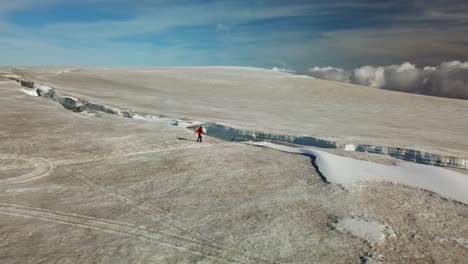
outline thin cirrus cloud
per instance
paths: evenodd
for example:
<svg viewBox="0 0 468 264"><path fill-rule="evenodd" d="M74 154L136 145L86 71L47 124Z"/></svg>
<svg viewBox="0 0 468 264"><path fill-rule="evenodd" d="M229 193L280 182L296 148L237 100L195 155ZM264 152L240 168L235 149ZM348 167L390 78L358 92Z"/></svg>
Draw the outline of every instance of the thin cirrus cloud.
<svg viewBox="0 0 468 264"><path fill-rule="evenodd" d="M463 99L468 99L468 62L452 61L442 63L436 67L430 66L419 68L408 62L403 63L399 65L379 66L365 66L357 68L352 71L347 71L339 68L329 67L316 67L309 69L309 74L318 78L361 85L390 90L436 96Z"/></svg>

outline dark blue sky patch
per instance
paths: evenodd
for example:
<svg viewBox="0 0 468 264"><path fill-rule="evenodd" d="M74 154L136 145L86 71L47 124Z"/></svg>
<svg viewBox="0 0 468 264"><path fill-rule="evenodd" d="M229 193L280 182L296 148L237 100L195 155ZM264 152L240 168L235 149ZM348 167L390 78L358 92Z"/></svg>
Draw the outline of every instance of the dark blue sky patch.
<svg viewBox="0 0 468 264"><path fill-rule="evenodd" d="M124 20L131 19L135 15L132 13L128 13L118 7L122 6L117 5L110 9L109 6L75 4L61 4L56 6L45 6L32 9L19 10L14 12L9 13L6 17L8 21L19 26L23 26L32 28L41 27L51 24L72 23L86 23L113 20Z"/></svg>

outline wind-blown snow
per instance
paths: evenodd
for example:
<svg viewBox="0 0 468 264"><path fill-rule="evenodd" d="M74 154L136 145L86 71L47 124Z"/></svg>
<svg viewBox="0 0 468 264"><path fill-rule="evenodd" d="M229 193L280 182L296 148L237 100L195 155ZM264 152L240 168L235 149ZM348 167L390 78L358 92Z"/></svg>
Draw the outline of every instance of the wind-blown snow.
<svg viewBox="0 0 468 264"><path fill-rule="evenodd" d="M442 168L402 161L395 166L391 166L344 157L311 148L303 147L291 147L265 142L250 142L246 144L266 147L292 153L312 155L316 157L316 163L322 173L329 182L341 185L344 189L352 189L358 182L365 181L386 181L401 184L434 192L444 197L468 204L468 176L463 174Z"/></svg>

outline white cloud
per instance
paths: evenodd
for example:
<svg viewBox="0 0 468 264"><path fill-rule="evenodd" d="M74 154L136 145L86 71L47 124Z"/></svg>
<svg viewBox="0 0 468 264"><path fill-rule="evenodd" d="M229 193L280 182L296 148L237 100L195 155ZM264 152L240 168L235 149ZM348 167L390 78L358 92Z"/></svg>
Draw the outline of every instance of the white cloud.
<svg viewBox="0 0 468 264"><path fill-rule="evenodd" d="M311 68L309 69L310 75L317 78L330 80L349 83L350 82L351 74L348 72L340 68L336 68L328 66L326 67L317 67Z"/></svg>
<svg viewBox="0 0 468 264"><path fill-rule="evenodd" d="M272 70L278 72L294 73L297 71L290 69L289 69L282 67L284 68L273 67Z"/></svg>
<svg viewBox="0 0 468 264"><path fill-rule="evenodd" d="M352 82L356 84L374 87L382 87L385 82L384 68L382 67L364 66L353 71Z"/></svg>
<svg viewBox="0 0 468 264"><path fill-rule="evenodd" d="M380 66L376 67L372 66L365 66L355 69L351 73L341 69L330 67L322 67L324 68L315 67L309 70L312 76L324 79L349 83L391 90L437 96L464 99L468 99L468 61L463 63L459 61L442 62L438 67L427 66L421 69L418 68L413 64L406 62L400 65ZM348 79L341 76L350 76Z"/></svg>
<svg viewBox="0 0 468 264"><path fill-rule="evenodd" d="M432 71L435 71L436 69L436 67L428 66L427 66L422 69L425 71L430 71L428 72Z"/></svg>

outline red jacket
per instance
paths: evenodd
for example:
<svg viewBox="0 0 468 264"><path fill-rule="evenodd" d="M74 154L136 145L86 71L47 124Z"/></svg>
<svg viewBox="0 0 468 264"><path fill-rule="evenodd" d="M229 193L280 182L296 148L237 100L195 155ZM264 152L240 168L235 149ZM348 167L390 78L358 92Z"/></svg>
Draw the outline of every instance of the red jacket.
<svg viewBox="0 0 468 264"><path fill-rule="evenodd" d="M195 133L199 134L197 135L206 134L204 133L202 128L197 129L195 132Z"/></svg>

